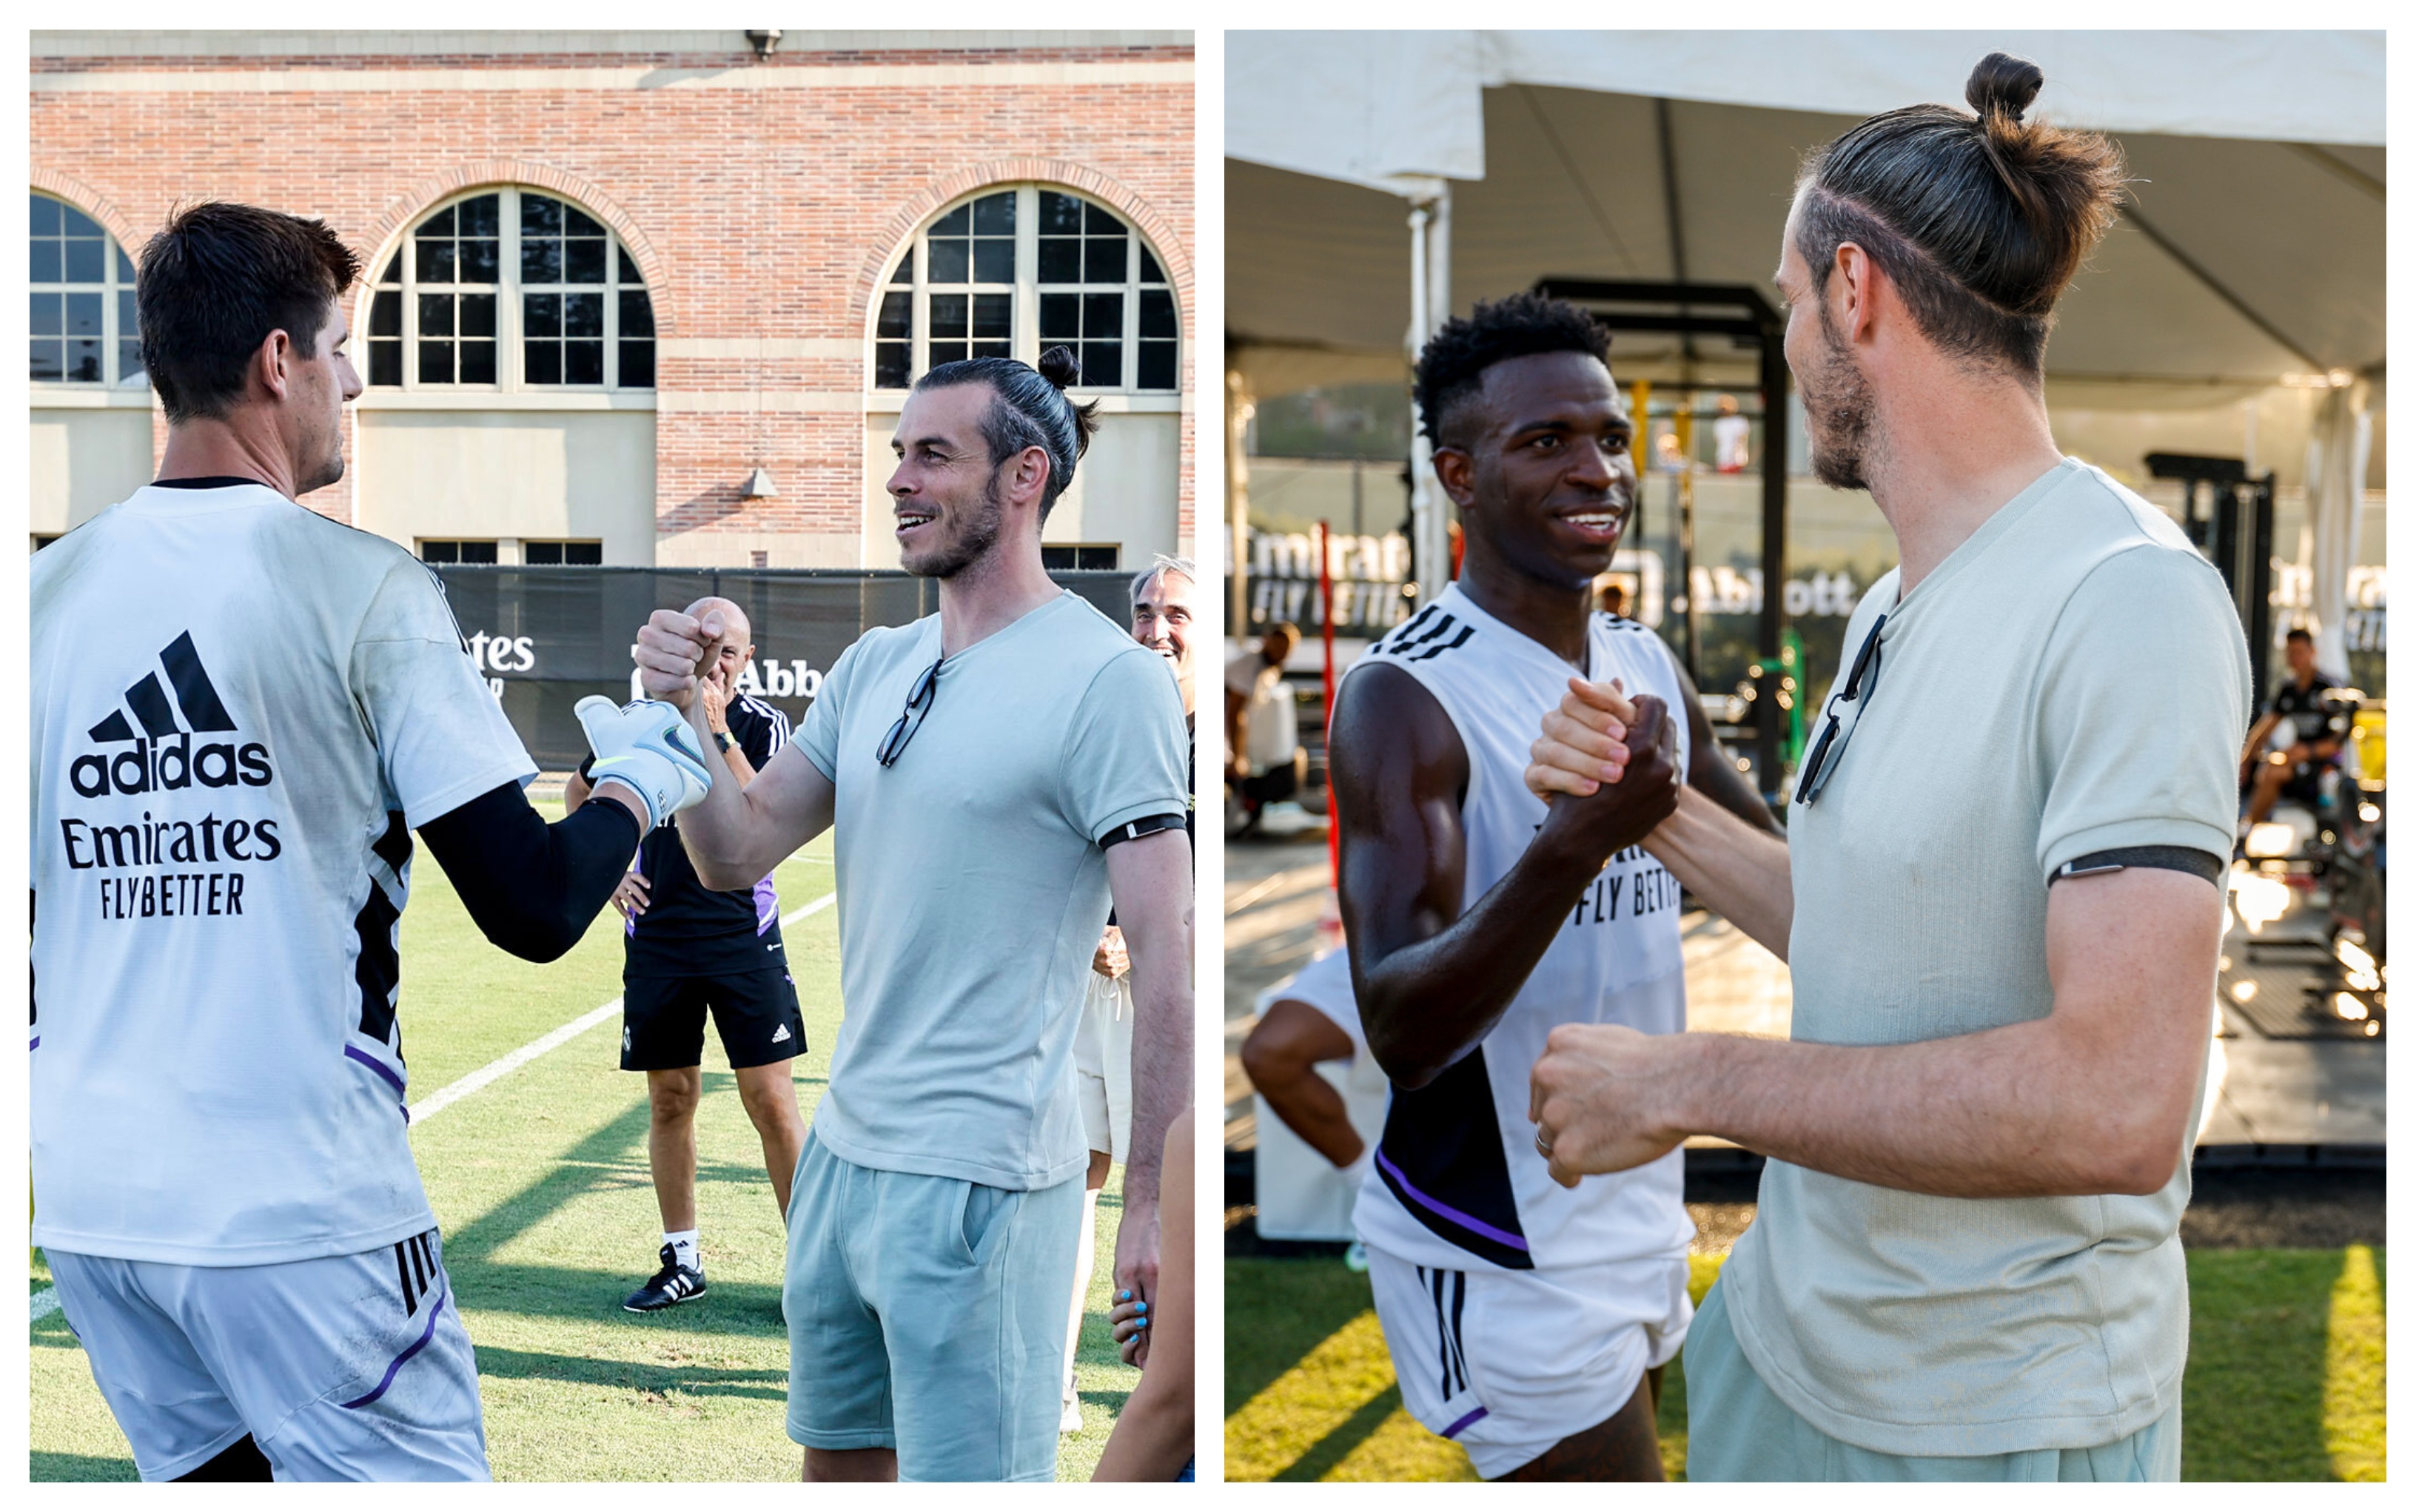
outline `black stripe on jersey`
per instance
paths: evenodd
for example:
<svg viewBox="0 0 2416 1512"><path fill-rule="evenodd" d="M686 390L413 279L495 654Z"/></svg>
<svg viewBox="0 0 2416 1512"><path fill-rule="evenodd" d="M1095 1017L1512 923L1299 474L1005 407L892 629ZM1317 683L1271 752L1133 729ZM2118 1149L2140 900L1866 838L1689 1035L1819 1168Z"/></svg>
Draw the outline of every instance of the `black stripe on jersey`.
<svg viewBox="0 0 2416 1512"><path fill-rule="evenodd" d="M148 673L126 689L125 698L147 734L156 740L178 733L178 727L165 691L155 673Z"/></svg>
<svg viewBox="0 0 2416 1512"><path fill-rule="evenodd" d="M402 812L389 809L387 828L372 845L373 854L385 862L400 880L413 854L413 841Z"/></svg>
<svg viewBox="0 0 2416 1512"><path fill-rule="evenodd" d="M1457 622L1456 616L1446 612L1442 614L1439 620L1423 634L1415 637L1404 637L1396 646L1397 651L1404 651L1412 646L1421 645L1435 640L1447 633Z"/></svg>
<svg viewBox="0 0 2416 1512"><path fill-rule="evenodd" d="M364 904L354 922L358 939L355 977L361 994L360 1033L382 1043L391 1043L400 968L394 937L400 913L378 880L372 874ZM412 846L402 812L389 811L387 828L371 848L400 874L401 866L393 859L399 854L407 863Z"/></svg>
<svg viewBox="0 0 2416 1512"><path fill-rule="evenodd" d="M741 693L736 701L738 704L766 723L769 727L767 754L775 754L790 741L791 726L788 717L780 711L750 695Z"/></svg>
<svg viewBox="0 0 2416 1512"><path fill-rule="evenodd" d="M1465 1391L1470 1383L1466 1373L1462 1324L1466 1293L1466 1272L1455 1271L1451 1273L1452 1284L1448 1336L1451 1341L1452 1353L1460 1387Z"/></svg>
<svg viewBox="0 0 2416 1512"><path fill-rule="evenodd" d="M160 655L184 715L195 732L229 732L237 728L208 677L189 631L179 635Z"/></svg>
<svg viewBox="0 0 2416 1512"><path fill-rule="evenodd" d="M88 738L97 743L112 743L131 741L137 738L123 711L113 711L87 732Z"/></svg>
<svg viewBox="0 0 2416 1512"><path fill-rule="evenodd" d="M1375 649L1376 654L1383 654L1400 649L1429 618L1440 612L1437 606L1431 603L1423 607L1407 621L1386 636Z"/></svg>
<svg viewBox="0 0 2416 1512"><path fill-rule="evenodd" d="M1455 650L1467 643L1473 634L1475 626L1463 626L1457 636L1449 642L1437 644L1428 649L1403 659L1424 660L1432 659L1448 651Z"/></svg>
<svg viewBox="0 0 2416 1512"><path fill-rule="evenodd" d="M1502 1267L1525 1270L1535 1268L1520 1223L1482 1045L1421 1089L1394 1087L1375 1160L1378 1173L1407 1211L1438 1237Z"/></svg>
<svg viewBox="0 0 2416 1512"><path fill-rule="evenodd" d="M417 1293L413 1284L412 1273L407 1249L408 1241L399 1241L393 1246L398 1267L399 1294L407 1316L416 1312Z"/></svg>

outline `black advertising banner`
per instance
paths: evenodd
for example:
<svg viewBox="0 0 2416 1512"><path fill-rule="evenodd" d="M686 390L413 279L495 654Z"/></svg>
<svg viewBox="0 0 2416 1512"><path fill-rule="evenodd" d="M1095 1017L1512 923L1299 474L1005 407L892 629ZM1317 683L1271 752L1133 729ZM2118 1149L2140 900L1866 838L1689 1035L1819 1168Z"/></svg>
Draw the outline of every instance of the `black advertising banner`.
<svg viewBox="0 0 2416 1512"><path fill-rule="evenodd" d="M569 770L586 755L585 740L572 711L579 699L597 693L622 702L636 696L631 658L637 629L657 608L681 609L713 595L737 602L749 617L756 651L737 686L798 720L838 656L868 627L907 624L938 611L938 582L894 571L467 566L434 566L474 660L538 765L548 771ZM1129 625L1129 573L1052 572L1051 579L1086 598L1119 624Z"/></svg>

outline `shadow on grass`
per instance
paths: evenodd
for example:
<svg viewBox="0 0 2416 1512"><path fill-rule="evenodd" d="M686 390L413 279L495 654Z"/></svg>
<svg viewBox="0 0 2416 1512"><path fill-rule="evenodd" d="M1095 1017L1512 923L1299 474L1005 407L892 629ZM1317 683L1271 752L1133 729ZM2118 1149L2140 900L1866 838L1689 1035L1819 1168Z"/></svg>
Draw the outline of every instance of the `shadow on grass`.
<svg viewBox="0 0 2416 1512"><path fill-rule="evenodd" d="M1276 1260L1230 1259L1225 1263L1227 1299L1225 1413L1228 1417L1280 1378L1322 1341L1373 1306L1368 1279L1336 1263Z"/></svg>
<svg viewBox="0 0 2416 1512"><path fill-rule="evenodd" d="M138 1482L140 1477L132 1459L35 1450L30 1453L29 1480L35 1482Z"/></svg>
<svg viewBox="0 0 2416 1512"><path fill-rule="evenodd" d="M2183 1480L2322 1481L2339 1478L2328 1440L2326 1411L2334 1287L2343 1276L2344 1253L2340 1249L2194 1251L2187 1256L2191 1295L2191 1346L2183 1390Z"/></svg>
<svg viewBox="0 0 2416 1512"><path fill-rule="evenodd" d="M660 1396L723 1397L786 1402L789 1383L786 1369L721 1368L687 1365L659 1365L479 1346L476 1353L481 1377L593 1384Z"/></svg>
<svg viewBox="0 0 2416 1512"><path fill-rule="evenodd" d="M1385 1388L1303 1453L1299 1459L1272 1477L1275 1482L1317 1482L1337 1466L1350 1453L1372 1436L1402 1400L1397 1383Z"/></svg>

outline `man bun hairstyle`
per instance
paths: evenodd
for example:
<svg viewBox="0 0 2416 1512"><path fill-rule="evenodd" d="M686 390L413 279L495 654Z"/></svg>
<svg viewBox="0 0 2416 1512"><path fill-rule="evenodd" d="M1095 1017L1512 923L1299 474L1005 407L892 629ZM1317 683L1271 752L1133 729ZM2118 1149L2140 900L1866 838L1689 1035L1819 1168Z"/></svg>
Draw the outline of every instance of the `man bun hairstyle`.
<svg viewBox="0 0 2416 1512"><path fill-rule="evenodd" d="M1498 363L1517 357L1566 351L1591 355L1608 366L1609 334L1590 313L1576 305L1529 291L1493 301L1477 303L1469 318L1449 318L1426 344L1417 363L1413 392L1423 431L1435 446L1446 445L1442 430L1455 412L1481 390L1484 371Z"/></svg>
<svg viewBox="0 0 2416 1512"><path fill-rule="evenodd" d="M136 291L143 359L171 423L221 416L245 395L248 365L273 330L283 329L300 352L315 356L334 303L359 279L361 261L324 221L239 204L209 201L178 210L142 250Z"/></svg>
<svg viewBox="0 0 2416 1512"><path fill-rule="evenodd" d="M1964 94L1973 114L1932 103L1871 116L1808 158L1799 176L1796 248L1811 268L1816 290L1824 289L1838 246L1850 241L1864 249L1901 292L1922 334L1954 355L2040 375L2055 304L2117 216L2126 171L2119 148L2105 136L2023 119L2045 82L2035 62L1992 52L1972 69Z"/></svg>
<svg viewBox="0 0 2416 1512"><path fill-rule="evenodd" d="M1080 365L1071 348L1058 344L1042 353L1037 369L1008 357L979 357L944 363L929 370L914 386L917 392L979 383L991 388L992 401L980 425L994 468L1025 449L1038 446L1049 458L1049 469L1039 509L1042 522L1073 479L1076 468L1097 427L1097 400L1078 405L1065 392L1080 379Z"/></svg>

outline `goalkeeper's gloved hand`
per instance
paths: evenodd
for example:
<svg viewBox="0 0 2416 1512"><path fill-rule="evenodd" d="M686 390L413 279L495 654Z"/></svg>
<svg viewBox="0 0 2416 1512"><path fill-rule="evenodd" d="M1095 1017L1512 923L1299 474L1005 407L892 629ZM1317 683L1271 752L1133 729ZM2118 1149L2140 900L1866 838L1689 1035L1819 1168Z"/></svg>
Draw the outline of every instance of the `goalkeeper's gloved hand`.
<svg viewBox="0 0 2416 1512"><path fill-rule="evenodd" d="M652 825L658 825L674 813L702 801L710 790L711 777L682 711L668 703L645 699L616 706L610 699L591 694L574 706L596 757L589 770L596 783L610 778L634 790L647 809Z"/></svg>

